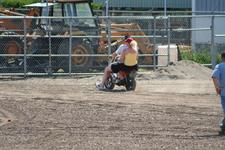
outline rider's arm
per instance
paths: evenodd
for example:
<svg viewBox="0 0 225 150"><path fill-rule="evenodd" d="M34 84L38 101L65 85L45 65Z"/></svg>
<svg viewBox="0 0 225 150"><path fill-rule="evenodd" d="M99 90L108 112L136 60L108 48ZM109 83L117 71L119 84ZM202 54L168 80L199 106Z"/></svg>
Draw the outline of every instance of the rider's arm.
<svg viewBox="0 0 225 150"><path fill-rule="evenodd" d="M122 43L118 48L112 55L112 62L117 59L118 59L121 54L123 51L125 47L124 43L123 45Z"/></svg>
<svg viewBox="0 0 225 150"><path fill-rule="evenodd" d="M115 51L112 55L112 61L114 61L114 59L115 59L117 55Z"/></svg>
<svg viewBox="0 0 225 150"><path fill-rule="evenodd" d="M124 63L126 51L123 51L121 54L120 59L121 63Z"/></svg>

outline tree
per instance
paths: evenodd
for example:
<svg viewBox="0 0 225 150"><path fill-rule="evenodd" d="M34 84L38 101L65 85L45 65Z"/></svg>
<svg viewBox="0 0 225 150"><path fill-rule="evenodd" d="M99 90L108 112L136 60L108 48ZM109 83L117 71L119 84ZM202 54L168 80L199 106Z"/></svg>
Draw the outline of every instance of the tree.
<svg viewBox="0 0 225 150"><path fill-rule="evenodd" d="M40 0L2 0L2 2L1 3L3 7L8 8L20 8L24 6L25 5L37 2L40 2Z"/></svg>
<svg viewBox="0 0 225 150"><path fill-rule="evenodd" d="M103 5L100 3L91 3L91 5L92 9L97 10L99 10L103 8Z"/></svg>

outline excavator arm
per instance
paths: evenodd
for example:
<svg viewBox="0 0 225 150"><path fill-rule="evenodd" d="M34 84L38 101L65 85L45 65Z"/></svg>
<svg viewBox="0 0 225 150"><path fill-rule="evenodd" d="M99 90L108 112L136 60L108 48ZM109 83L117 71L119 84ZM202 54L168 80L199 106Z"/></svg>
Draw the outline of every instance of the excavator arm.
<svg viewBox="0 0 225 150"><path fill-rule="evenodd" d="M132 23L128 24L111 24L110 31L111 29L111 46L120 45L122 42L121 37L127 35L132 37L137 41L139 49L139 54L152 54L153 52L153 45L150 41L149 39L141 28L137 23ZM102 38L100 39L99 44L98 52L101 53L107 53L108 43L107 35L106 30L107 32L106 26L102 24L100 24L101 30L102 31L101 34ZM152 62L152 57L149 56L143 57L144 56L140 57L139 62L141 64L151 64Z"/></svg>
<svg viewBox="0 0 225 150"><path fill-rule="evenodd" d="M144 32L142 30L139 25L135 23L130 23L132 24L111 24L111 37L112 35L111 41L113 44L114 45L116 41L116 44L121 44L122 42L121 38L120 37L127 35L134 37L134 39L138 42L138 46L141 54L142 53L147 54L152 53L153 49L153 46L150 41L148 37L144 37L146 36ZM101 36L104 38L100 39L100 45L101 48L106 47L106 46L101 45L101 44L105 44L107 43L107 39L106 29L105 25L100 24L101 30Z"/></svg>

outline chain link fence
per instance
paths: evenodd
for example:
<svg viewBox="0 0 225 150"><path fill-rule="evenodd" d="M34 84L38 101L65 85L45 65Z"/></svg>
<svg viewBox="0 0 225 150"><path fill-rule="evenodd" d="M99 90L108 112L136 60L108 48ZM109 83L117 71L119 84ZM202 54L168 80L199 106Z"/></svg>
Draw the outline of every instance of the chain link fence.
<svg viewBox="0 0 225 150"><path fill-rule="evenodd" d="M90 73L97 73L102 72L104 68L109 64L111 55L122 42L121 40L125 35L129 35L134 38L138 42L139 50L139 67L154 69L158 67L167 66L171 61L175 61L179 59L179 50L196 51L210 51L213 56L224 49L224 34L221 34L220 27L217 22L223 22L225 16L216 16L127 16L115 16L105 17L103 16L89 17L30 17L24 16L20 17L0 16L1 25L0 30L0 74L3 75L65 75Z"/></svg>

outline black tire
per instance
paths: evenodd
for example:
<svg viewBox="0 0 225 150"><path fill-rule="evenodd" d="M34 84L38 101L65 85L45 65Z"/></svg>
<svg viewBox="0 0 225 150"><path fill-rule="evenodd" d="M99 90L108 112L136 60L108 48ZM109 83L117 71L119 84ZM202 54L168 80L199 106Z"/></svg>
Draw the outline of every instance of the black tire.
<svg viewBox="0 0 225 150"><path fill-rule="evenodd" d="M113 79L111 75L107 80L105 84L105 88L109 90L112 90L115 86L114 82L113 84Z"/></svg>
<svg viewBox="0 0 225 150"><path fill-rule="evenodd" d="M29 71L37 73L40 73L45 72L45 73L49 72L49 67L48 69L49 63L49 56L36 56L34 57L32 56L27 58L27 64L30 68L30 70ZM48 39L40 37L34 40L33 39L31 44L30 51L33 54L49 54L49 43ZM51 65L54 66L53 64L54 60L53 59L55 57L52 57L52 63Z"/></svg>
<svg viewBox="0 0 225 150"><path fill-rule="evenodd" d="M1 39L1 43L0 46L1 51L0 53L3 54L21 54L23 51L23 46L21 40L17 39L19 38L12 39L14 38L3 38L5 39ZM6 57L1 57L1 60L15 59L19 56L8 56Z"/></svg>
<svg viewBox="0 0 225 150"><path fill-rule="evenodd" d="M73 40L72 43L72 49L71 54L93 54L93 50L90 47L90 46L80 40ZM72 67L86 67L91 66L93 62L93 58L88 56L72 56L71 61L71 62ZM66 40L62 42L58 49L58 54L69 54L69 40ZM61 65L59 66L63 66L63 68L68 68L69 66L69 56L62 56L64 57L59 57L58 62Z"/></svg>
<svg viewBox="0 0 225 150"><path fill-rule="evenodd" d="M136 88L136 80L131 78L129 78L128 77L127 82L125 86L126 90L129 91L134 91Z"/></svg>

